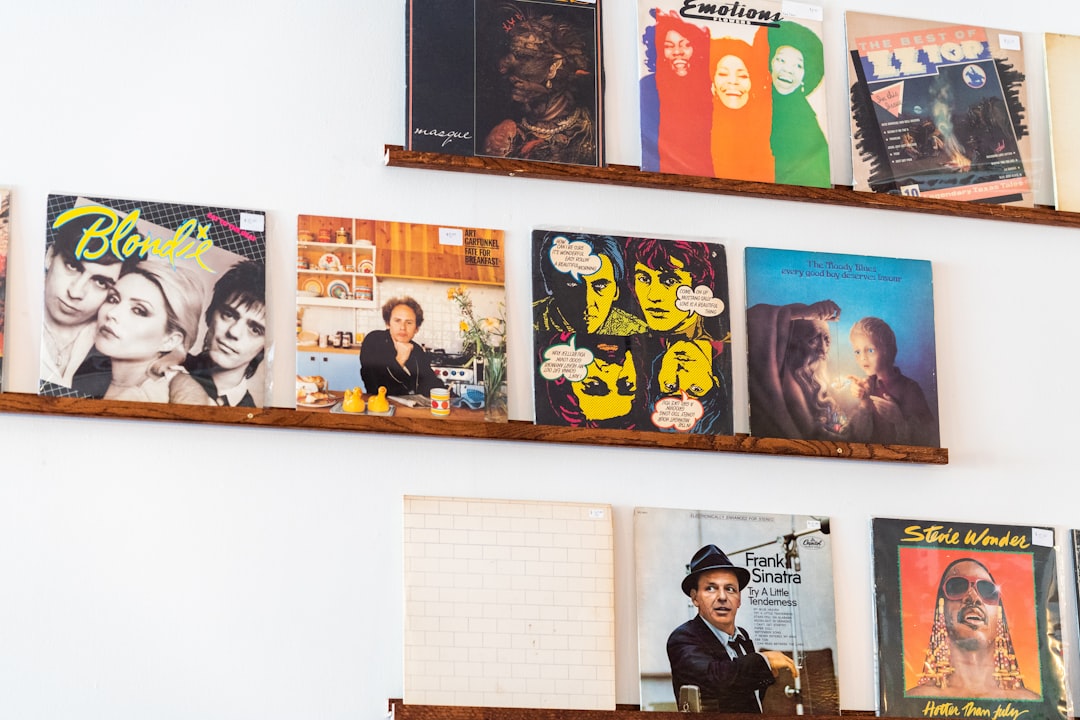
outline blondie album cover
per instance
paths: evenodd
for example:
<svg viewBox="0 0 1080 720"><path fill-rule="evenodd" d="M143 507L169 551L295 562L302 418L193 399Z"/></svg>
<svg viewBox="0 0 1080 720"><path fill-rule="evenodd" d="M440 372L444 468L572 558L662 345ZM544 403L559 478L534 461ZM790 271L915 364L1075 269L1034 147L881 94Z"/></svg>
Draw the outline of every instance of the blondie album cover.
<svg viewBox="0 0 1080 720"><path fill-rule="evenodd" d="M44 304L41 344L39 394L146 402L257 407L265 404L269 377L265 281L266 239L263 211L50 194L47 205Z"/></svg>
<svg viewBox="0 0 1080 720"><path fill-rule="evenodd" d="M10 236L10 204L9 191L5 189L0 189L0 380L2 380L2 375L4 343L4 336L6 309L6 272L7 258Z"/></svg>
<svg viewBox="0 0 1080 720"><path fill-rule="evenodd" d="M908 19L848 11L846 15L851 95L851 120L854 185L856 190L977 202L1034 206L1029 178L1031 154L1025 118L1027 99L1021 32L986 28L974 25Z"/></svg>
<svg viewBox="0 0 1080 720"><path fill-rule="evenodd" d="M407 54L407 149L418 151L510 158L592 166L603 165L604 134L600 0L407 0L406 36Z"/></svg>
<svg viewBox="0 0 1080 720"><path fill-rule="evenodd" d="M879 715L915 718L1066 718L1054 529L1042 527L916 519L873 518L872 523L873 567L878 657Z"/></svg>
<svg viewBox="0 0 1080 720"><path fill-rule="evenodd" d="M635 508L634 543L641 708L645 710L790 715L839 715L838 665L830 525L828 517L724 511Z"/></svg>
<svg viewBox="0 0 1080 720"><path fill-rule="evenodd" d="M325 412L426 417L503 422L507 420L507 358L504 281L504 233L500 230L301 214L297 228L297 407Z"/></svg>
<svg viewBox="0 0 1080 720"><path fill-rule="evenodd" d="M710 4L675 0L638 0L640 132L643 170L659 172L831 188L825 90L821 7L777 0L757 0L747 3Z"/></svg>
<svg viewBox="0 0 1080 720"><path fill-rule="evenodd" d="M816 252L746 248L746 274L749 406L752 436L940 447L932 271L930 261Z"/></svg>
<svg viewBox="0 0 1080 720"><path fill-rule="evenodd" d="M1080 211L1080 164L1077 160L1080 154L1080 100L1076 97L1073 70L1080 62L1080 36L1046 33L1044 37L1050 134L1056 209L1071 212Z"/></svg>
<svg viewBox="0 0 1080 720"><path fill-rule="evenodd" d="M615 600L612 509L611 505L446 497L404 496L404 703L481 707L615 710Z"/></svg>
<svg viewBox="0 0 1080 720"><path fill-rule="evenodd" d="M726 259L723 245L698 241L641 238L547 229L533 230L533 341L535 418L536 424L732 435L730 324Z"/></svg>

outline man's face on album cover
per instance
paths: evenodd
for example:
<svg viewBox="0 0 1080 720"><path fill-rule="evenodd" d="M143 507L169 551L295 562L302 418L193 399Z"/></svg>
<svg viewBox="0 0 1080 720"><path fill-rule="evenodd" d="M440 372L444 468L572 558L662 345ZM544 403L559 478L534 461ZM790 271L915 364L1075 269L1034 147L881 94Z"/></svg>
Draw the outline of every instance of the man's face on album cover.
<svg viewBox="0 0 1080 720"><path fill-rule="evenodd" d="M691 590L691 599L703 620L732 636L736 631L736 615L741 603L741 593L736 573L726 570L713 570L702 573L698 579L698 588Z"/></svg>
<svg viewBox="0 0 1080 720"><path fill-rule="evenodd" d="M993 647L996 627L1000 613L1000 595L987 570L976 562L964 561L951 568L943 581L945 592L944 610L946 629L951 642L960 649L971 651Z"/></svg>

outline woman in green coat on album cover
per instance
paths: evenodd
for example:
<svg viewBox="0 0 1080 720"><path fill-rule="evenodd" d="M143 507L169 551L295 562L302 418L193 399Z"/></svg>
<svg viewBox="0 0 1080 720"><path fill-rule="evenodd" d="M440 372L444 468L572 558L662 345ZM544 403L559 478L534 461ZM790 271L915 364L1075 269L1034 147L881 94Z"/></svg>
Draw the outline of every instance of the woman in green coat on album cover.
<svg viewBox="0 0 1080 720"><path fill-rule="evenodd" d="M770 67L772 79L772 120L771 147L775 160L775 183L824 187L830 187L830 176L828 144L817 117L807 98L823 80L822 41L810 28L791 21L782 21L779 26L768 28Z"/></svg>

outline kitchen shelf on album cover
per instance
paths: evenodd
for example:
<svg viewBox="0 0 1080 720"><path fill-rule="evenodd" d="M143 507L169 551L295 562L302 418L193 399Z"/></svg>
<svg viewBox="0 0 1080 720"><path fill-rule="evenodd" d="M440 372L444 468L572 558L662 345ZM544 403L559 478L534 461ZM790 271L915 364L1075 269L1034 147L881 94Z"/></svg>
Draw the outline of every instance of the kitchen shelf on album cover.
<svg viewBox="0 0 1080 720"><path fill-rule="evenodd" d="M460 421L449 419L418 419L395 416L382 417L310 412L288 408L244 408L48 397L22 393L0 393L0 412L115 419L153 420L240 426L401 434L434 437L671 449L766 455L842 458L846 459L943 465L948 463L948 449L941 448L765 438L739 434L728 436L647 432L536 425L525 420L499 423Z"/></svg>
<svg viewBox="0 0 1080 720"><path fill-rule="evenodd" d="M384 159L387 166L606 184L624 186L743 196L857 207L897 210L948 216L1076 228L1080 228L1080 213L1060 211L1041 206L1032 208L855 191L849 187L820 188L736 180L647 172L633 166L617 165L594 167L500 158L452 155L407 150L395 145L386 145Z"/></svg>

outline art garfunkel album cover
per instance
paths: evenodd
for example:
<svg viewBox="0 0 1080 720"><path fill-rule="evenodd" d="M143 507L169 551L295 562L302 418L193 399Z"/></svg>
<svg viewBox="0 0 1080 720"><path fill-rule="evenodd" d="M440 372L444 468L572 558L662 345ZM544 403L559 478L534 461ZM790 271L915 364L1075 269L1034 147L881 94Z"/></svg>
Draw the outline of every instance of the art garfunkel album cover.
<svg viewBox="0 0 1080 720"><path fill-rule="evenodd" d="M1028 175L1031 156L1024 117L1027 100L1021 33L973 26L846 12L850 61L852 152L855 190L966 201L1034 205Z"/></svg>
<svg viewBox="0 0 1080 720"><path fill-rule="evenodd" d="M261 211L50 194L47 207L45 271L39 394L148 402L208 405L263 406L266 396L267 329L265 283L265 215Z"/></svg>
<svg viewBox="0 0 1080 720"><path fill-rule="evenodd" d="M638 0L639 86L642 169L647 171L825 187L831 186L826 113L821 8L800 3L760 0L749 2L709 3L678 0Z"/></svg>
<svg viewBox="0 0 1080 720"><path fill-rule="evenodd" d="M652 239L546 229L533 231L533 308L535 421L539 424L732 435L730 328L726 260L723 245L697 241Z"/></svg>
<svg viewBox="0 0 1080 720"><path fill-rule="evenodd" d="M643 710L800 715L839 715L836 630L830 528L828 517L720 511L636 508L634 525L641 705Z"/></svg>
<svg viewBox="0 0 1080 720"><path fill-rule="evenodd" d="M831 440L939 447L932 269L929 261L815 252L746 248L746 270L749 399L751 435L810 440Z"/></svg>
<svg viewBox="0 0 1080 720"><path fill-rule="evenodd" d="M880 715L931 718L984 718L991 720L1026 718L1064 719L1066 710L1053 528L913 519L874 518L872 532L878 662L879 708Z"/></svg>
<svg viewBox="0 0 1080 720"><path fill-rule="evenodd" d="M407 0L407 148L448 154L490 156L594 166L603 164L603 130L602 57L599 0Z"/></svg>

